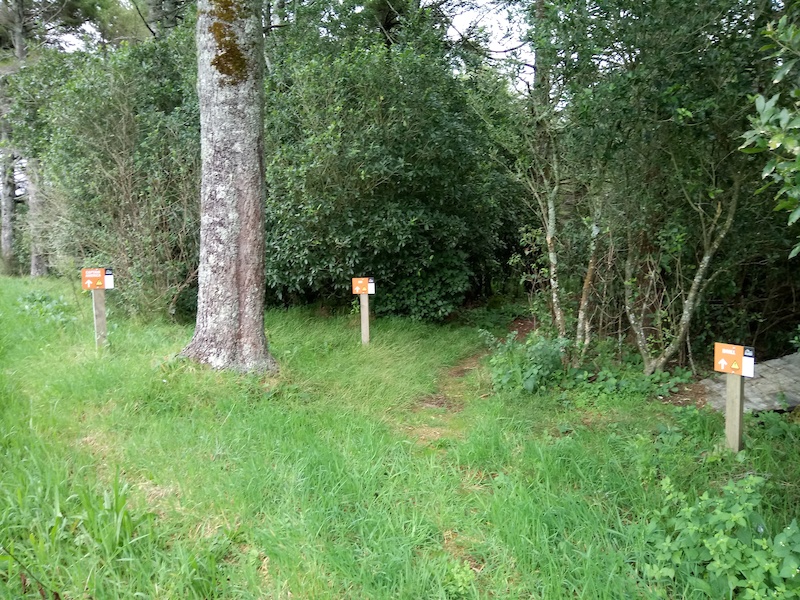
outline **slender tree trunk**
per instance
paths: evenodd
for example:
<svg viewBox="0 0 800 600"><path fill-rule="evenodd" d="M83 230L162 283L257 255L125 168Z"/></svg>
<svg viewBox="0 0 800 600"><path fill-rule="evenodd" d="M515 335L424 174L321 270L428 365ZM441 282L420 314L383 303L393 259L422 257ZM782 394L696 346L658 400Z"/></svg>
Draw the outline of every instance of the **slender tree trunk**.
<svg viewBox="0 0 800 600"><path fill-rule="evenodd" d="M31 251L30 276L35 278L47 275L47 262L44 249L44 225L43 221L44 213L39 186L38 163L35 159L28 159L26 173L28 181L27 191L28 201L28 220L31 242Z"/></svg>
<svg viewBox="0 0 800 600"><path fill-rule="evenodd" d="M197 27L198 81L201 121L201 242L198 281L199 286L197 324L193 338L182 354L215 368L252 372L275 371L278 365L268 352L264 326L265 266L265 185L263 134L264 88L263 28L259 1L199 0Z"/></svg>
<svg viewBox="0 0 800 600"><path fill-rule="evenodd" d="M734 189L728 207L726 219L717 233L710 247L706 248L697 269L688 294L683 304L683 308L677 332L672 341L652 363L650 370L645 374L650 374L664 369L667 363L684 343L687 337L693 314L700 299L709 270L711 262L732 224L738 204L739 196L739 181L734 183Z"/></svg>
<svg viewBox="0 0 800 600"><path fill-rule="evenodd" d="M573 366L577 367L584 356L590 339L590 322L588 314L590 293L594 278L596 266L597 240L599 235L600 208L599 201L594 208L590 235L589 258L586 273L584 279L578 313L576 332L575 345L577 351L573 359Z"/></svg>
<svg viewBox="0 0 800 600"><path fill-rule="evenodd" d="M544 45L535 50L535 69L533 95L533 108L535 116L535 137L534 160L542 163L537 177L538 181L533 183L534 192L539 198L539 204L545 232L548 257L552 307L554 319L559 337L566 338L566 322L560 298L559 264L557 246L557 203L560 190L560 180L558 148L553 129L553 109L551 95L551 70L553 62L552 49ZM545 0L537 0L535 11L537 25L545 20ZM542 194L546 196L544 200L540 199ZM537 183L540 189L536 190Z"/></svg>
<svg viewBox="0 0 800 600"><path fill-rule="evenodd" d="M566 323L563 310L560 300L560 287L558 265L558 255L556 247L556 234L557 230L556 223L556 198L558 186L548 192L547 197L546 241L548 252L549 274L551 289L551 295L554 317L559 337L566 338Z"/></svg>
<svg viewBox="0 0 800 600"><path fill-rule="evenodd" d="M629 228L628 235L628 246L625 264L624 299L624 306L627 317L634 335L636 345L644 361L644 369L645 373L652 373L651 366L651 356L648 346L643 324L636 311L636 300L634 295L634 291L636 284L636 279L634 273L634 268L637 258L636 248L632 233Z"/></svg>

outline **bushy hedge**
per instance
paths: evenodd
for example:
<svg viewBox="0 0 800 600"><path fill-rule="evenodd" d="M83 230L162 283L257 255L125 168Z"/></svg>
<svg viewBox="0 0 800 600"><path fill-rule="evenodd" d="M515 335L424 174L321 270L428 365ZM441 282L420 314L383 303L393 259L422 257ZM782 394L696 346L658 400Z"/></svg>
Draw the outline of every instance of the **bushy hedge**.
<svg viewBox="0 0 800 600"><path fill-rule="evenodd" d="M380 292L375 298L376 311L440 319L458 307L478 276L485 275L498 249L510 183L489 160L489 150L480 122L468 106L466 89L443 57L427 54L411 45L389 49L380 44L302 60L299 55L290 55L269 86L267 127L269 154L267 173L269 186L267 271L269 283L280 297L299 295L347 297L352 276L375 276Z"/></svg>

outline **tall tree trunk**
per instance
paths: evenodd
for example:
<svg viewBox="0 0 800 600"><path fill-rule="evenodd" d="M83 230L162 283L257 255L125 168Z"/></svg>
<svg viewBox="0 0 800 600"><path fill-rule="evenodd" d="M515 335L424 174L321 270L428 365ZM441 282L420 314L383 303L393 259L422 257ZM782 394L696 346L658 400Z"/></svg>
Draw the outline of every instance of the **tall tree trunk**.
<svg viewBox="0 0 800 600"><path fill-rule="evenodd" d="M201 242L198 281L199 286L197 324L193 338L182 354L215 368L252 372L275 371L278 365L269 354L264 328L265 265L265 185L263 134L264 88L263 29L259 0L199 0L196 36L198 57L198 91L201 119Z"/></svg>
<svg viewBox="0 0 800 600"><path fill-rule="evenodd" d="M0 156L0 199L1 203L0 218L0 259L2 263L2 270L9 275L15 270L15 260L13 246L14 231L15 195L16 188L14 177L14 157L9 145L8 125L3 119L0 123L0 137L2 137L3 147Z"/></svg>
<svg viewBox="0 0 800 600"><path fill-rule="evenodd" d="M27 56L27 43L25 35L24 26L25 17L23 0L13 0L11 8L12 10L12 42L14 46L15 56L19 61L23 61Z"/></svg>
<svg viewBox="0 0 800 600"><path fill-rule="evenodd" d="M31 256L30 269L30 276L35 278L47 275L47 262L44 247L44 225L43 221L44 213L42 199L39 188L38 163L35 159L28 159L26 170L28 182L27 190L28 202L28 221L31 243L30 252Z"/></svg>

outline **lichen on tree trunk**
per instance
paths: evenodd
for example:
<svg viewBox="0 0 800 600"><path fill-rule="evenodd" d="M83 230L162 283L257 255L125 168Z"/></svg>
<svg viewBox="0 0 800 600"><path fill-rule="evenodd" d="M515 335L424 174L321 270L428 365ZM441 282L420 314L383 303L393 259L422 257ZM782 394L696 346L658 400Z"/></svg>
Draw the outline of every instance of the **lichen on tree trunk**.
<svg viewBox="0 0 800 600"><path fill-rule="evenodd" d="M264 211L266 190L263 160L263 124L264 94L263 35L259 3L245 0L201 0L198 5L197 40L198 66L198 94L200 103L202 179L201 184L201 237L197 325L193 338L182 354L214 368L251 372L275 371L278 363L269 355L264 327L265 264L265 230Z"/></svg>

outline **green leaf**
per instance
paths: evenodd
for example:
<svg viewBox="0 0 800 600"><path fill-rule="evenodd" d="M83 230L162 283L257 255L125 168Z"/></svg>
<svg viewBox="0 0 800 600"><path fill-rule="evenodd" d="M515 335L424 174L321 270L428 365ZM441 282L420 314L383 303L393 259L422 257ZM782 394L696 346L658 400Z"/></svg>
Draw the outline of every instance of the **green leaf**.
<svg viewBox="0 0 800 600"><path fill-rule="evenodd" d="M700 591L704 592L710 596L712 593L712 589L709 583L699 578L695 577L690 577L689 580L690 584L696 589Z"/></svg>
<svg viewBox="0 0 800 600"><path fill-rule="evenodd" d="M800 219L800 206L797 206L792 212L789 217L788 221L788 225L792 225L793 224L799 219Z"/></svg>
<svg viewBox="0 0 800 600"><path fill-rule="evenodd" d="M764 108L764 112L769 113L773 110L781 94L774 94L766 103Z"/></svg>
<svg viewBox="0 0 800 600"><path fill-rule="evenodd" d="M795 555L789 555L784 558L779 576L787 579L795 577L797 575L800 568L800 559Z"/></svg>
<svg viewBox="0 0 800 600"><path fill-rule="evenodd" d="M798 59L793 59L784 63L776 72L773 81L774 83L778 83L784 79L784 78L794 66Z"/></svg>
<svg viewBox="0 0 800 600"><path fill-rule="evenodd" d="M765 178L774 172L777 163L777 159L773 158L766 164L762 172L762 178Z"/></svg>

